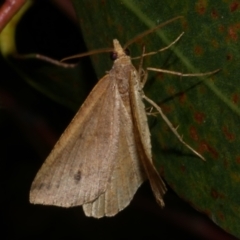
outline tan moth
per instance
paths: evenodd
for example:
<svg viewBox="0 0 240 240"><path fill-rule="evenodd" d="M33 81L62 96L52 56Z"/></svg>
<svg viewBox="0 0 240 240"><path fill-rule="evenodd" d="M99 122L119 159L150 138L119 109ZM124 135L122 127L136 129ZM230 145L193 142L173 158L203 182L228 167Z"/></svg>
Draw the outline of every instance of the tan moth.
<svg viewBox="0 0 240 240"><path fill-rule="evenodd" d="M91 92L61 137L35 177L30 190L30 202L36 204L53 205L67 207L82 205L86 215L98 218L105 216L113 216L123 209L129 204L138 188L148 178L152 189L159 206L164 206L163 196L166 191L166 186L153 164L152 160L150 134L144 105L142 99L144 98L156 108L170 128L182 143L202 159L204 158L181 139L176 130L158 106L144 95L142 89L147 77L147 73L142 81L139 73L131 63L131 58L127 56L124 50L115 38L113 43L115 58L112 69L100 80ZM178 16L157 27L138 36L143 36L179 18ZM181 73L169 72L174 75ZM161 70L148 68L150 70ZM212 72L200 75L211 74ZM187 75L196 76L197 74ZM151 55L152 53L143 55Z"/></svg>

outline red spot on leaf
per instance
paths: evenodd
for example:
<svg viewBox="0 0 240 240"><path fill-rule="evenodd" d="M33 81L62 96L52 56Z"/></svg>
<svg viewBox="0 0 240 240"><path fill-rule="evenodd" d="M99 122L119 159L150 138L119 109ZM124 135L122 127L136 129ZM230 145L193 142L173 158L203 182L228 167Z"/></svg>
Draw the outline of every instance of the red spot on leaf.
<svg viewBox="0 0 240 240"><path fill-rule="evenodd" d="M196 4L195 9L196 7L196 12L197 12L201 15L202 15L206 12L206 8L207 2L206 0L199 0Z"/></svg>
<svg viewBox="0 0 240 240"><path fill-rule="evenodd" d="M170 96L175 94L176 93L176 89L172 86L169 86L167 90L167 91L169 95Z"/></svg>
<svg viewBox="0 0 240 240"><path fill-rule="evenodd" d="M200 46L195 46L194 51L196 55L202 55L203 53L203 48Z"/></svg>
<svg viewBox="0 0 240 240"><path fill-rule="evenodd" d="M186 94L182 92L179 94L179 102L182 103L186 102Z"/></svg>
<svg viewBox="0 0 240 240"><path fill-rule="evenodd" d="M218 11L217 13L216 9L212 9L211 14L211 15L213 19L217 19L219 16Z"/></svg>
<svg viewBox="0 0 240 240"><path fill-rule="evenodd" d="M213 39L211 42L213 47L218 48L219 46L219 42L217 40Z"/></svg>
<svg viewBox="0 0 240 240"><path fill-rule="evenodd" d="M224 157L223 163L225 168L228 168L229 164L228 160L225 158Z"/></svg>
<svg viewBox="0 0 240 240"><path fill-rule="evenodd" d="M161 105L161 107L162 111L166 114L173 112L172 111L171 107L167 105Z"/></svg>
<svg viewBox="0 0 240 240"><path fill-rule="evenodd" d="M237 156L236 159L236 163L239 164L240 164L240 156Z"/></svg>
<svg viewBox="0 0 240 240"><path fill-rule="evenodd" d="M117 31L121 37L122 33L123 35L124 30L122 26L123 25L118 25L117 27ZM112 19L108 19L109 21L109 25L111 25L112 21Z"/></svg>
<svg viewBox="0 0 240 240"><path fill-rule="evenodd" d="M197 130L192 126L190 128L190 136L193 140L198 141L199 137L198 136Z"/></svg>
<svg viewBox="0 0 240 240"><path fill-rule="evenodd" d="M233 56L230 54L227 54L226 58L229 62L230 61L233 59Z"/></svg>
<svg viewBox="0 0 240 240"><path fill-rule="evenodd" d="M229 131L228 127L227 126L223 126L222 130L226 139L230 141L234 141L235 139L235 135Z"/></svg>
<svg viewBox="0 0 240 240"><path fill-rule="evenodd" d="M231 26L229 26L228 30L228 34L227 38L228 40L237 41L238 39L238 32L240 29L240 23L237 23Z"/></svg>
<svg viewBox="0 0 240 240"><path fill-rule="evenodd" d="M237 34L235 30L233 30L235 29L230 27L228 30L228 34L229 38L236 41L237 39Z"/></svg>
<svg viewBox="0 0 240 240"><path fill-rule="evenodd" d="M239 6L239 2L232 2L230 6L230 11L233 12L237 10Z"/></svg>
<svg viewBox="0 0 240 240"><path fill-rule="evenodd" d="M217 151L205 141L202 141L200 145L200 149L199 151L200 153L209 152L214 159L217 159L219 155Z"/></svg>
<svg viewBox="0 0 240 240"><path fill-rule="evenodd" d="M222 25L221 24L218 28L220 33L223 33L225 31L225 27Z"/></svg>
<svg viewBox="0 0 240 240"><path fill-rule="evenodd" d="M235 92L232 96L232 100L234 104L238 104L239 100L239 95L236 93Z"/></svg>
<svg viewBox="0 0 240 240"><path fill-rule="evenodd" d="M186 167L183 165L180 166L181 172L185 173L186 171Z"/></svg>
<svg viewBox="0 0 240 240"><path fill-rule="evenodd" d="M216 190L212 188L211 191L211 196L215 199L220 199L218 198L223 199L226 197L221 193L220 193Z"/></svg>
<svg viewBox="0 0 240 240"><path fill-rule="evenodd" d="M205 114L200 112L198 112L194 114L194 117L195 121L199 123L200 124L202 124L204 122L205 118Z"/></svg>
<svg viewBox="0 0 240 240"><path fill-rule="evenodd" d="M207 215L210 219L212 215L212 211L210 210L206 210L202 212L206 215Z"/></svg>
<svg viewBox="0 0 240 240"><path fill-rule="evenodd" d="M212 189L211 194L212 197L216 199L218 198L218 195L217 191L216 191Z"/></svg>
<svg viewBox="0 0 240 240"><path fill-rule="evenodd" d="M161 166L159 169L159 174L160 172L161 176L164 176L165 174L164 167Z"/></svg>
<svg viewBox="0 0 240 240"><path fill-rule="evenodd" d="M187 21L183 20L182 22L182 26L185 31L187 31L185 30L189 28L189 25Z"/></svg>
<svg viewBox="0 0 240 240"><path fill-rule="evenodd" d="M157 71L156 75L158 79L163 80L164 80L164 73L158 72Z"/></svg>
<svg viewBox="0 0 240 240"><path fill-rule="evenodd" d="M216 213L218 214L218 216L221 220L225 220L224 214L221 212Z"/></svg>

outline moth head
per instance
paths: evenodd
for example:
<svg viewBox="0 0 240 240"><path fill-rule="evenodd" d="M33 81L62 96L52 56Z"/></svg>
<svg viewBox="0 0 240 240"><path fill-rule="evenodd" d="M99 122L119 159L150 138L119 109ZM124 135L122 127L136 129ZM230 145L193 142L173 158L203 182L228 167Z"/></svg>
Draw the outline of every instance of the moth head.
<svg viewBox="0 0 240 240"><path fill-rule="evenodd" d="M114 61L118 58L119 58L119 56L118 52L114 51L110 53L110 58L113 62ZM124 51L124 55L129 56L130 54L130 52L128 48L123 50Z"/></svg>
<svg viewBox="0 0 240 240"><path fill-rule="evenodd" d="M114 39L113 42L114 51L111 53L110 58L113 60L115 60L123 56L125 56L129 55L129 50L125 49L124 50L117 39Z"/></svg>

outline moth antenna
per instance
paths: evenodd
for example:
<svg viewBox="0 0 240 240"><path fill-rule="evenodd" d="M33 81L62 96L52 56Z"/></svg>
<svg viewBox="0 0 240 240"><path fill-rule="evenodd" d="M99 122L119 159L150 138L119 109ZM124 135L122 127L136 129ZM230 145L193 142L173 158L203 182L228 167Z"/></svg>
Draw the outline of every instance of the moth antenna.
<svg viewBox="0 0 240 240"><path fill-rule="evenodd" d="M140 77L141 75L141 73L143 64L143 60L145 52L145 46L144 44L142 51L142 55L138 58L140 58L140 64L139 62L138 73Z"/></svg>
<svg viewBox="0 0 240 240"><path fill-rule="evenodd" d="M167 25L172 22L180 18L183 18L183 16L179 16L174 18L173 18L155 27L140 34L135 37L126 43L123 48L125 50L128 46L145 36L153 32L166 25ZM113 48L102 48L104 49L99 49L91 51L84 53L78 54L64 58L61 61L61 62L72 59L79 58L83 57L97 54L101 53L112 52L113 50Z"/></svg>
<svg viewBox="0 0 240 240"><path fill-rule="evenodd" d="M123 49L125 49L130 45L138 40L151 33L166 25L167 25L172 22L178 19L183 18L183 16L180 16L173 18L163 23L158 25L155 27L140 34L135 37L129 41L124 45Z"/></svg>
<svg viewBox="0 0 240 240"><path fill-rule="evenodd" d="M97 54L101 53L112 52L113 50L113 48L102 48L104 49L99 49L90 51L88 52L82 53L67 57L62 59L61 62L72 59L79 58L83 57Z"/></svg>
<svg viewBox="0 0 240 240"><path fill-rule="evenodd" d="M144 57L154 55L160 52L162 52L172 47L175 43L179 41L179 40L182 36L184 33L183 31L175 40L165 47L153 52L151 52L145 53L140 56L131 58L131 60L135 60L140 58L142 59Z"/></svg>

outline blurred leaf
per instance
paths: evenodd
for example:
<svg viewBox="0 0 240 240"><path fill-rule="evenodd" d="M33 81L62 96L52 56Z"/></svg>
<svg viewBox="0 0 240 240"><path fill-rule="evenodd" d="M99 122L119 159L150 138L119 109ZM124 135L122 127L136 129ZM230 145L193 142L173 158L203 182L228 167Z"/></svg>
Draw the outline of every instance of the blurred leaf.
<svg viewBox="0 0 240 240"><path fill-rule="evenodd" d="M61 57L58 60L36 53L24 54L19 52L18 47L19 43L17 41L19 41L17 33L19 26L24 19L27 10L32 10L32 6L32 1L29 1L14 17L3 30L0 35L0 50L1 54L9 65L26 81L36 89L53 100L62 104L73 110L77 109L81 103L86 98L89 88L89 81L79 81L79 79L86 75L86 61L81 64L69 64L60 62ZM28 46L29 45L36 44L40 34L36 36L37 40L33 38L35 34L31 32L30 36L23 36L23 41L22 45ZM33 26L34 28L39 30L43 26L45 26L43 22L40 22L41 26ZM54 37L58 42L54 45L59 46L60 41L57 36ZM31 31L31 23L28 22L27 28ZM57 27L54 25L55 35L57 34ZM48 10L46 7L45 18L47 18ZM41 36L46 42L47 40L46 36ZM62 52L58 49L60 57ZM37 8L39 5L35 5L33 7ZM32 19L33 24L37 22ZM56 19L53 19L53 25ZM56 14L52 17L56 18ZM65 34L63 30L61 34ZM50 23L48 25L50 29ZM94 74L90 75L94 77Z"/></svg>

